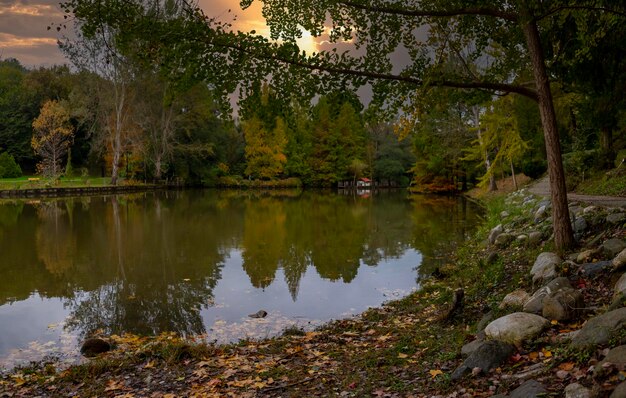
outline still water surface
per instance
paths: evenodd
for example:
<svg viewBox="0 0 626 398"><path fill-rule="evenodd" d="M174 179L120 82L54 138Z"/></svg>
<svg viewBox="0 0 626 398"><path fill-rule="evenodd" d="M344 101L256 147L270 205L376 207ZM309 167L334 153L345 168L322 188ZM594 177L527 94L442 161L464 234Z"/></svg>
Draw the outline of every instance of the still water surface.
<svg viewBox="0 0 626 398"><path fill-rule="evenodd" d="M0 366L10 366L48 354L76 355L79 340L94 333L119 334L126 332L151 335L171 331L187 336L205 335L206 340L224 342L271 336L291 325L307 328L328 320L352 315L388 300L398 298L419 287L419 279L441 264L452 247L471 233L479 221L480 209L461 198L420 196L410 197L403 193L382 193L365 197L315 192L283 192L183 191L111 196L0 202ZM247 316L262 309L269 313L265 319L252 319Z"/></svg>

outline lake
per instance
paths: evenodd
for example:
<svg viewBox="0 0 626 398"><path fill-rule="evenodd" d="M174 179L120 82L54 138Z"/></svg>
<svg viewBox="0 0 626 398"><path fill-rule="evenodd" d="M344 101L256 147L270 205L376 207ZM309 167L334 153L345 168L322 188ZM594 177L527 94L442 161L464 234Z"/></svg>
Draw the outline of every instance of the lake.
<svg viewBox="0 0 626 398"><path fill-rule="evenodd" d="M460 197L410 196L403 192L384 192L367 194L296 191L245 192L206 190L190 190L56 199L0 201L0 367L7 367L50 354L76 359L79 341L97 332L106 335L128 333L148 335L170 332L217 342L230 342L245 338L260 338L276 335L290 325L308 329L332 319L352 316L418 289L420 280L446 261L446 255L479 225L481 212L476 205ZM268 311L267 317L258 320L247 316L260 310Z"/></svg>

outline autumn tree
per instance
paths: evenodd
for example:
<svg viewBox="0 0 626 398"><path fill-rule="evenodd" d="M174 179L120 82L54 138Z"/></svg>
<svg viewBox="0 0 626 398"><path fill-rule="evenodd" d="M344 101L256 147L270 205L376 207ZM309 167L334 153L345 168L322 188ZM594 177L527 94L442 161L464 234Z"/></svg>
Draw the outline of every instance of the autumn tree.
<svg viewBox="0 0 626 398"><path fill-rule="evenodd" d="M48 101L43 104L40 114L33 122L34 133L31 140L31 145L36 154L43 159L37 165L38 171L47 177L58 178L62 172L62 161L68 150L72 144L74 133L74 129L70 122L70 117L67 108L61 103L57 101Z"/></svg>
<svg viewBox="0 0 626 398"><path fill-rule="evenodd" d="M287 142L287 127L284 121L279 116L276 120L274 129L268 130L255 115L252 119L244 122L243 127L244 136L246 143L245 152L247 164L245 174L262 179L274 179L283 173L287 159L284 154L284 150Z"/></svg>

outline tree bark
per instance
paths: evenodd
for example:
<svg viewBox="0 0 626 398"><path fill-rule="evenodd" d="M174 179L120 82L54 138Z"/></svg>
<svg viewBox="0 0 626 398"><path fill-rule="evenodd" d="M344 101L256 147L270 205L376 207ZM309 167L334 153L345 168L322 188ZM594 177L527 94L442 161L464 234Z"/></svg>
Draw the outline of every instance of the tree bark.
<svg viewBox="0 0 626 398"><path fill-rule="evenodd" d="M565 175L562 163L561 150L556 118L551 91L538 29L536 23L528 13L527 18L523 23L523 30L532 64L535 81L537 88L538 102L545 140L550 184L551 198L553 209L552 214L555 244L557 251L562 252L574 245L573 229L570 223L565 180Z"/></svg>
<svg viewBox="0 0 626 398"><path fill-rule="evenodd" d="M515 173L513 162L511 160L510 165L512 176L513 181L514 185L514 190L516 191L518 190L518 186Z"/></svg>
<svg viewBox="0 0 626 398"><path fill-rule="evenodd" d="M600 134L600 144L602 157L601 158L601 166L604 170L613 167L613 162L615 155L613 151L613 138L612 129L609 127L602 127Z"/></svg>

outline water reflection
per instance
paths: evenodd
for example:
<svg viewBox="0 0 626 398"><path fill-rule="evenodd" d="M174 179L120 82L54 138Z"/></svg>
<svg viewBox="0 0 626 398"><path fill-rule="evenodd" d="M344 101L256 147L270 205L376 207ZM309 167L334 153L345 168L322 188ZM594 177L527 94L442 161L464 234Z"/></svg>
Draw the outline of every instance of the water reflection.
<svg viewBox="0 0 626 398"><path fill-rule="evenodd" d="M65 332L83 336L98 331L108 334L128 332L146 334L173 331L186 335L203 334L216 323L244 319L247 312L264 304L286 316L303 315L317 320L340 316L347 310L361 311L354 302L375 306L389 297L383 291L415 286L420 275L438 264L454 243L465 238L477 222L477 209L461 199L423 196L409 198L402 194L380 194L367 198L311 192L279 192L185 191L52 200L3 202L0 206L0 302L0 334L18 336L4 320L16 318L17 302L37 306L31 297L62 300ZM0 358L9 349L25 344L16 337L0 346ZM286 284L287 297L282 296L280 284ZM352 297L335 301L348 292Z"/></svg>

